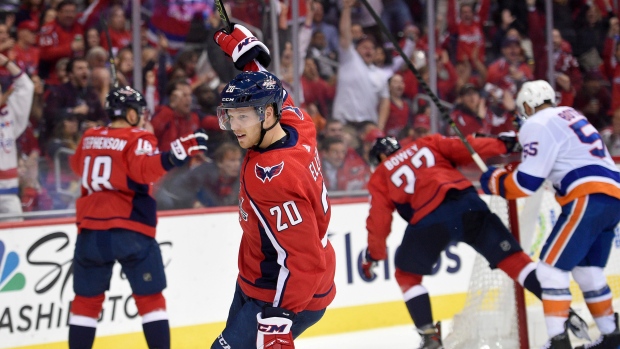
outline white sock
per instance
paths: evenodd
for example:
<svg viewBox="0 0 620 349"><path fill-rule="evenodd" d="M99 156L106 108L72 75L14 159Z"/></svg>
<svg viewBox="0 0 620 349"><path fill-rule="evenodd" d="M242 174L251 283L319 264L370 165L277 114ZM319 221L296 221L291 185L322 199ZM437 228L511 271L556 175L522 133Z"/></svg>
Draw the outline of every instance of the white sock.
<svg viewBox="0 0 620 349"><path fill-rule="evenodd" d="M599 330L602 334L608 334L614 332L616 329L615 317L613 313L611 315L600 317L594 318L595 321Z"/></svg>
<svg viewBox="0 0 620 349"><path fill-rule="evenodd" d="M545 316L545 320L546 324L547 332L550 338L562 333L566 332L565 331L564 325L567 319L568 318L561 317L549 316Z"/></svg>

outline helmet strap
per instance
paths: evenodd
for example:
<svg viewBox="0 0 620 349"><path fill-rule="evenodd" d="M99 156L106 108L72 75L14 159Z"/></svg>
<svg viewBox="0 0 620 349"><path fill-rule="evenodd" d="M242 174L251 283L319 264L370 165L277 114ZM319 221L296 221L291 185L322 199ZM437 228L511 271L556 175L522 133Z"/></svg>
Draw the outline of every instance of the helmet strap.
<svg viewBox="0 0 620 349"><path fill-rule="evenodd" d="M280 113L275 111L275 104L274 107L274 114L276 118L274 123L269 127L265 129L263 127L265 119L261 120L261 132L259 140L256 146L258 149L263 141L267 131L271 130L272 129L279 123L280 119Z"/></svg>
<svg viewBox="0 0 620 349"><path fill-rule="evenodd" d="M264 139L265 134L266 136L267 129L265 129L263 128L264 120L261 120L260 125L261 123L261 131L258 143L255 146L255 148L260 148L260 146Z"/></svg>

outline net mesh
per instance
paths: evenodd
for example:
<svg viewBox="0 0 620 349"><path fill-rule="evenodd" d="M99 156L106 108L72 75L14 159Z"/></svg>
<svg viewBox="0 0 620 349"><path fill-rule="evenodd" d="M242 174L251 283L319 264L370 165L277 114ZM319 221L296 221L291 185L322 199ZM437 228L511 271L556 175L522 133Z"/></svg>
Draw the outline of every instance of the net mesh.
<svg viewBox="0 0 620 349"><path fill-rule="evenodd" d="M494 349L519 348L519 340L517 316L513 281L499 269L491 270L486 259L479 254L476 254L465 303L463 310L453 318L451 333L444 339L444 348L449 349L464 349L481 348ZM508 227L508 206L506 200L499 197L491 197L488 203L491 210L497 214Z"/></svg>

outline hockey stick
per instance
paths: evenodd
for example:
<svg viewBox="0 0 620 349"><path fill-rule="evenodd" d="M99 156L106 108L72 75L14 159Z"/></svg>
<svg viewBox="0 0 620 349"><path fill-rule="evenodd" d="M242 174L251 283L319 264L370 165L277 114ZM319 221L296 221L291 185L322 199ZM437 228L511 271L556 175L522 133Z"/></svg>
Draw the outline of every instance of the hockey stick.
<svg viewBox="0 0 620 349"><path fill-rule="evenodd" d="M370 5L367 0L360 0L364 5L377 23L382 31L392 43L395 49L403 59L407 66L413 73L421 86L437 107L443 120L449 123L450 126L463 143L472 157L474 161L483 172L487 172L488 168L477 152L473 148L458 128L454 121L450 118L448 109L443 105L424 80L419 72L411 62L400 47L398 43L375 11Z"/></svg>
<svg viewBox="0 0 620 349"><path fill-rule="evenodd" d="M118 83L115 64L115 61L112 49L112 45L108 27L106 21L105 21L102 16L101 21L101 25L103 30L105 34L106 40L108 47L110 71L113 87L116 88L118 87Z"/></svg>
<svg viewBox="0 0 620 349"><path fill-rule="evenodd" d="M228 33L232 33L232 25L230 21L222 0L215 0L215 4L220 17L224 24L225 28Z"/></svg>

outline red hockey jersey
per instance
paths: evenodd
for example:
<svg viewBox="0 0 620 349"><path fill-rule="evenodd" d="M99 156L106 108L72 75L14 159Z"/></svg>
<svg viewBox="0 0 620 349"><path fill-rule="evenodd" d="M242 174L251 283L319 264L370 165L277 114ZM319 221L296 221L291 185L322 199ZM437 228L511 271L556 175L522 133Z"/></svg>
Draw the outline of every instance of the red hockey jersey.
<svg viewBox="0 0 620 349"><path fill-rule="evenodd" d="M154 237L157 220L156 213L156 203L151 194L153 182L160 178L166 171L162 164L162 160L157 148L157 141L153 134L138 128L119 128L97 127L86 130L71 160L71 167L76 174L82 177L81 197L76 201L76 220L79 233L82 229L105 230L116 228L123 228Z"/></svg>
<svg viewBox="0 0 620 349"><path fill-rule="evenodd" d="M368 233L368 246L370 255L379 260L386 258L386 238L391 233L392 213L396 209L400 216L411 224L415 224L439 206L449 189L464 189L472 186L471 182L463 176L454 166L468 164L473 161L471 156L460 139L455 137L448 138L434 134L405 145L398 151L391 155L378 166L369 181L368 188L371 199L369 215L366 222ZM503 154L507 151L502 141L492 138L466 138L482 158Z"/></svg>
<svg viewBox="0 0 620 349"><path fill-rule="evenodd" d="M318 156L315 127L309 115L293 106L291 98L287 97L283 106L281 124L288 136L265 149L250 149L246 154L241 171L241 183L239 197L240 224L243 231L238 260L239 270L238 283L246 295L295 312L306 310L320 310L329 305L335 296L335 253L327 237L327 230L331 214L330 204L321 170L321 163Z"/></svg>

